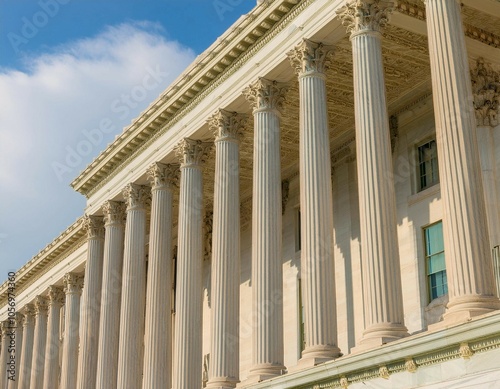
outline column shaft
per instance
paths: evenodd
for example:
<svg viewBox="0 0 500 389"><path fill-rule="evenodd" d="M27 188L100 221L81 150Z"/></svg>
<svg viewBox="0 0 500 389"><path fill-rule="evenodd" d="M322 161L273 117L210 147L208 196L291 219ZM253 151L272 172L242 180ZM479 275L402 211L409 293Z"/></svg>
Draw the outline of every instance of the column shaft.
<svg viewBox="0 0 500 389"><path fill-rule="evenodd" d="M80 347L78 365L78 372L77 389L87 389L93 387L96 381L98 345L101 295L103 267L104 231L102 217L90 216L86 216L84 220L84 228L86 229L88 238L87 245L87 258L85 270L85 282L82 294L81 302L80 331Z"/></svg>
<svg viewBox="0 0 500 389"><path fill-rule="evenodd" d="M16 344L14 353L15 357L15 380L8 380L7 389L18 389L19 386L20 376L21 357L23 340L24 329L23 324L24 317L21 313L16 313L15 324L15 334Z"/></svg>
<svg viewBox="0 0 500 389"><path fill-rule="evenodd" d="M8 349L9 349L10 336L8 335L10 331L9 327L9 321L7 320L3 322L2 321L0 330L1 332L1 340L0 363L1 368L0 373L0 389L5 389L7 384L7 376L8 378L7 369L7 361L9 357Z"/></svg>
<svg viewBox="0 0 500 389"><path fill-rule="evenodd" d="M64 301L64 293L63 289L52 285L49 289L49 306L47 330L47 342L45 350L45 357L43 385L43 389L49 389L58 388L60 368L59 362L60 352L60 314L62 305Z"/></svg>
<svg viewBox="0 0 500 389"><path fill-rule="evenodd" d="M23 332L23 338L20 363L19 376L19 382L18 389L30 389L31 367L33 352L34 330L34 322L35 324L34 315L34 306L31 304L27 304L24 309Z"/></svg>
<svg viewBox="0 0 500 389"><path fill-rule="evenodd" d="M280 114L278 110L283 103L285 88L273 81L260 79L245 90L246 98L253 104L254 130L252 241L252 305L255 316L255 325L253 335L253 366L250 373L250 380L260 381L280 375L284 369L283 311L282 306L283 293L282 266L282 212L280 146Z"/></svg>
<svg viewBox="0 0 500 389"><path fill-rule="evenodd" d="M357 162L359 191L364 304L365 312L365 329L358 350L377 346L408 335L404 320L397 226L395 191L392 175L393 169L389 125L386 100L380 29L386 24L393 1L377 0L373 1L352 1L340 11L344 21L351 33L353 61Z"/></svg>
<svg viewBox="0 0 500 389"><path fill-rule="evenodd" d="M476 127L471 84L464 34L460 12L460 2L456 0L427 0L426 7L434 107L436 120L436 132L441 182L441 191L444 208L443 227L449 299L445 321L461 321L500 308L500 304L495 292L492 264L489 243L479 157L477 148Z"/></svg>
<svg viewBox="0 0 500 389"><path fill-rule="evenodd" d="M33 347L33 352L31 368L30 389L42 389L44 373L44 364L47 333L48 303L48 300L44 297L38 295L35 299L35 323Z"/></svg>
<svg viewBox="0 0 500 389"><path fill-rule="evenodd" d="M207 145L190 139L185 139L178 145L177 152L181 161L180 195L179 202L178 241L175 330L172 389L197 388L201 386L202 378L202 273L203 248L202 227L203 192L201 164Z"/></svg>
<svg viewBox="0 0 500 389"><path fill-rule="evenodd" d="M127 202L127 217L125 231L121 307L118 364L117 388L141 388L142 378L144 334L145 297L146 285L146 254L145 250L146 242L146 204L150 191L148 187L133 184L129 184L124 190L124 196Z"/></svg>
<svg viewBox="0 0 500 389"><path fill-rule="evenodd" d="M120 316L123 258L124 236L125 204L121 202L108 201L102 206L105 218L105 232L104 255L101 308L98 343L96 389L117 388L117 375L119 338Z"/></svg>
<svg viewBox="0 0 500 389"><path fill-rule="evenodd" d="M64 277L64 281L66 297L65 306L65 330L63 344L63 352L61 374L60 389L76 389L77 377L79 334L80 304L81 292L83 285L83 276L73 273L67 273Z"/></svg>
<svg viewBox="0 0 500 389"><path fill-rule="evenodd" d="M156 162L147 172L153 182L152 193L149 257L146 297L146 322L143 389L171 388L172 358L171 293L172 279L171 275L172 259L172 229L173 195L172 186L179 166L165 165Z"/></svg>
<svg viewBox="0 0 500 389"><path fill-rule="evenodd" d="M216 136L215 142L216 150L214 197L212 241L211 298L211 345L208 388L216 388L223 389L234 388L239 380L239 299L240 277L240 215L239 176L239 139L245 118L241 115L221 110L211 118L210 125Z"/></svg>
<svg viewBox="0 0 500 389"><path fill-rule="evenodd" d="M304 310L306 344L301 363L313 365L329 360L340 355L340 351L337 345L337 333L333 252L333 214L329 131L326 94L325 71L332 48L305 39L288 54L299 76L300 110L300 142L299 146L301 234L301 274Z"/></svg>

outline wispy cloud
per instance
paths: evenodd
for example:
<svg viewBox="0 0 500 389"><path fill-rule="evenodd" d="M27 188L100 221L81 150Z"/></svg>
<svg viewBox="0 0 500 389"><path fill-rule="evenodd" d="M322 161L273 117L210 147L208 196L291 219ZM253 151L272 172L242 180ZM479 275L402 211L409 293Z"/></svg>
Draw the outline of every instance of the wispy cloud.
<svg viewBox="0 0 500 389"><path fill-rule="evenodd" d="M68 184L118 133L170 84L173 80L195 57L193 51L165 38L161 26L148 22L135 22L109 27L99 35L53 48L42 54L26 58L23 69L0 69L0 182L0 200L2 212L0 219L0 230L9 235L2 243L0 267L15 258L17 269L83 212L84 199L69 188ZM76 153L71 163L67 164L70 153ZM0 268L0 279L4 278L5 269Z"/></svg>

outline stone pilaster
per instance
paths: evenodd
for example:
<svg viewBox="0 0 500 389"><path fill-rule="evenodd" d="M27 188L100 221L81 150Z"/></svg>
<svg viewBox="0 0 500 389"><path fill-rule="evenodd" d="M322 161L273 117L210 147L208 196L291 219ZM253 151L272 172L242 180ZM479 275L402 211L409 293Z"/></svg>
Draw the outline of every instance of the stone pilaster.
<svg viewBox="0 0 500 389"><path fill-rule="evenodd" d="M253 333L253 358L249 381L259 381L281 375L284 368L283 319L282 299L283 295L282 266L282 209L280 147L280 110L284 101L286 88L283 84L261 78L246 89L244 93L247 99L253 105L254 125L253 184L252 245L252 308L255 313L255 325Z"/></svg>
<svg viewBox="0 0 500 389"><path fill-rule="evenodd" d="M27 304L24 308L23 312L24 316L23 323L23 338L20 363L19 376L19 382L18 389L30 389L31 368L33 352L34 331L35 319L35 312L33 304Z"/></svg>
<svg viewBox="0 0 500 389"><path fill-rule="evenodd" d="M483 187L481 180L481 167L477 147L476 126L470 75L460 10L460 2L456 0L426 0L427 23L436 128L436 135L439 159L441 193L444 207L443 228L449 300L444 318L445 322L463 321L500 308L500 303L495 291L491 255L489 244Z"/></svg>
<svg viewBox="0 0 500 389"><path fill-rule="evenodd" d="M394 182L390 173L393 172L389 122L387 108L381 42L381 32L394 5L393 1L377 0L351 1L337 12L350 33L353 51L356 139L360 213L363 279L363 289L365 313L365 330L357 350L374 347L408 335L404 323L400 267Z"/></svg>
<svg viewBox="0 0 500 389"><path fill-rule="evenodd" d="M146 207L149 200L150 192L150 187L133 184L128 184L123 191L123 195L127 204L127 217L125 231L121 305L118 365L117 388L141 388L142 379L144 334L145 300L146 284Z"/></svg>
<svg viewBox="0 0 500 389"><path fill-rule="evenodd" d="M9 319L0 323L1 340L0 363L1 368L0 379L0 388L3 389L7 386L7 374L6 372L7 368L7 361L9 357L9 353L8 353L10 338L9 334L11 330L9 323Z"/></svg>
<svg viewBox="0 0 500 389"><path fill-rule="evenodd" d="M333 213L331 176L330 143L327 107L325 70L329 65L333 47L303 39L288 55L299 79L300 119L299 163L300 177L301 245L301 273L305 326L305 349L302 353L302 364L314 365L340 356L340 350L337 346L337 334L333 251Z"/></svg>
<svg viewBox="0 0 500 389"><path fill-rule="evenodd" d="M215 136L216 157L215 168L214 200L212 232L211 309L211 344L208 388L228 389L234 388L239 381L239 299L240 277L240 225L239 166L239 147L240 139L246 120L246 116L233 112L220 110L210 118L209 125Z"/></svg>
<svg viewBox="0 0 500 389"><path fill-rule="evenodd" d="M44 364L47 333L48 305L48 300L44 297L40 296L36 296L34 303L35 307L35 323L33 347L33 352L31 368L30 389L42 389L44 373Z"/></svg>
<svg viewBox="0 0 500 389"><path fill-rule="evenodd" d="M203 209L202 165L207 153L210 144L190 139L184 139L178 145L176 151L181 163L178 234L175 330L173 371L172 384L172 389L195 388L200 387L202 371L202 272L203 250L203 237L202 233Z"/></svg>
<svg viewBox="0 0 500 389"><path fill-rule="evenodd" d="M15 338L16 344L14 353L15 357L15 363L14 367L16 374L14 380L8 380L7 389L18 389L19 385L20 377L20 372L22 347L24 335L24 329L23 325L24 317L21 313L17 312L14 319L15 323L14 322L15 330Z"/></svg>
<svg viewBox="0 0 500 389"><path fill-rule="evenodd" d="M104 226L102 217L86 215L83 221L85 229L87 233L87 259L85 267L85 283L83 289L81 301L80 332L77 389L86 389L94 386L96 381L97 361L100 313L101 295L103 268L104 234Z"/></svg>
<svg viewBox="0 0 500 389"><path fill-rule="evenodd" d="M172 341L171 310L172 258L173 187L176 183L179 171L179 165L167 165L155 162L148 170L148 175L152 183L151 221L150 228L147 287L146 294L146 304L144 369L142 389L171 388L172 364Z"/></svg>
<svg viewBox="0 0 500 389"><path fill-rule="evenodd" d="M80 302L84 278L83 276L75 273L68 273L63 277L65 297L65 329L63 345L63 352L61 374L60 389L76 389L77 379L79 336L80 306Z"/></svg>
<svg viewBox="0 0 500 389"><path fill-rule="evenodd" d="M105 233L101 306L98 344L96 382L96 389L116 388L117 384L118 351L119 343L120 314L121 300L122 276L125 220L125 203L116 201L106 201L102 207L104 215L105 227Z"/></svg>
<svg viewBox="0 0 500 389"><path fill-rule="evenodd" d="M59 362L60 354L60 315L62 306L65 298L63 289L56 286L51 286L50 285L48 295L49 300L48 307L47 341L45 351L45 357L43 385L43 389L52 389L58 387L60 370Z"/></svg>

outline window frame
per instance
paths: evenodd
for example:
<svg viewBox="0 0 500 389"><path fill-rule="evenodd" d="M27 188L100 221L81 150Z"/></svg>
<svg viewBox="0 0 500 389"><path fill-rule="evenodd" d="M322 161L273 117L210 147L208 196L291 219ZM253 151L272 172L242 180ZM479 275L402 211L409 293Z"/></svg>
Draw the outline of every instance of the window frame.
<svg viewBox="0 0 500 389"><path fill-rule="evenodd" d="M417 194L432 187L440 183L439 161L439 157L437 147L437 141L435 136L431 136L415 144L416 156L416 182ZM432 162L433 159L435 159L436 163L436 173L437 179L434 180L429 184L422 186L422 180L421 167L423 163L420 158L421 154L420 149L431 142L434 142L436 146L435 154L435 158L432 158L429 162L433 163ZM428 176L428 174L425 175Z"/></svg>
<svg viewBox="0 0 500 389"><path fill-rule="evenodd" d="M439 224L443 227L442 219L422 227L423 245L424 266L425 272L425 279L427 294L428 303L430 304L433 301L443 296L448 295L448 283L447 276L446 261L445 264L444 269L437 272L430 273L429 268L429 259L434 256L442 254L445 259L444 236L444 232L442 235L443 246L443 250L429 255L427 249L428 241L426 232L431 228ZM446 282L444 285L445 292L435 297L434 298L432 294L431 275L440 273L444 271L444 275Z"/></svg>

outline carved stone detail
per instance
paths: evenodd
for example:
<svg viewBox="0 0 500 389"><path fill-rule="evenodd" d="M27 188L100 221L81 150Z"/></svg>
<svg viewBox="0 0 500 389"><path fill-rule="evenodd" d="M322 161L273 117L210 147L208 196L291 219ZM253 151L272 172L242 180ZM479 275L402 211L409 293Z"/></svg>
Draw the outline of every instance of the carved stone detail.
<svg viewBox="0 0 500 389"><path fill-rule="evenodd" d="M215 137L216 141L223 139L231 139L239 142L248 119L247 115L236 112L232 112L221 109L219 109L216 113L211 116L208 121L209 126Z"/></svg>
<svg viewBox="0 0 500 389"><path fill-rule="evenodd" d="M259 79L243 90L243 94L252 106L254 110L261 110L265 109L276 110L281 110L285 101L285 95L288 90L288 86L286 84L275 81L259 78Z"/></svg>
<svg viewBox="0 0 500 389"><path fill-rule="evenodd" d="M379 375L381 378L388 379L390 378L389 370L388 370L387 366L382 366L380 367L379 368Z"/></svg>
<svg viewBox="0 0 500 389"><path fill-rule="evenodd" d="M179 174L179 165L175 164L166 164L155 162L149 167L147 171L147 175L149 180L152 184L152 189L168 186L174 186L178 184Z"/></svg>
<svg viewBox="0 0 500 389"><path fill-rule="evenodd" d="M286 53L292 65L298 75L301 75L309 73L324 73L330 66L334 50L334 46L327 46L321 43L314 42L307 39L303 39L302 42L297 45L290 51Z"/></svg>
<svg viewBox="0 0 500 389"><path fill-rule="evenodd" d="M36 296L34 301L35 311L35 315L46 314L48 310L48 299L45 297L39 295L37 296Z"/></svg>
<svg viewBox="0 0 500 389"><path fill-rule="evenodd" d="M212 249L212 243L213 223L213 211L208 211L205 216L203 225L204 243L204 260L209 260L211 259Z"/></svg>
<svg viewBox="0 0 500 389"><path fill-rule="evenodd" d="M50 306L54 304L63 304L65 300L65 297L63 288L55 286L50 286L48 292L49 302L49 306Z"/></svg>
<svg viewBox="0 0 500 389"><path fill-rule="evenodd" d="M24 310L23 327L25 327L30 324L33 324L34 322L35 309L33 304L30 303L25 305Z"/></svg>
<svg viewBox="0 0 500 389"><path fill-rule="evenodd" d="M104 214L104 219L105 225L115 224L115 223L119 224L123 224L126 219L126 215L125 210L126 208L125 203L118 201L105 201L102 207L102 210Z"/></svg>
<svg viewBox="0 0 500 389"><path fill-rule="evenodd" d="M405 361L405 367L408 372L412 373L416 372L417 368L417 366L415 362L412 358L410 358Z"/></svg>
<svg viewBox="0 0 500 389"><path fill-rule="evenodd" d="M342 24L347 27L348 33L353 34L372 31L373 32L379 32L385 27L388 22L389 16L395 6L394 1L388 0L351 0L343 7L337 11L337 16L342 20Z"/></svg>
<svg viewBox="0 0 500 389"><path fill-rule="evenodd" d="M175 148L175 152L182 166L195 165L200 165L206 160L209 151L212 145L210 142L204 142L200 140L196 140L188 138L185 138L179 142Z"/></svg>
<svg viewBox="0 0 500 389"><path fill-rule="evenodd" d="M342 389L346 389L348 386L348 381L347 377L343 376L345 377L341 377L339 383Z"/></svg>
<svg viewBox="0 0 500 389"><path fill-rule="evenodd" d="M66 294L70 294L81 293L83 286L84 281L84 277L82 275L74 273L68 273L63 276L64 287L64 291Z"/></svg>
<svg viewBox="0 0 500 389"><path fill-rule="evenodd" d="M150 187L146 186L129 183L123 190L123 195L125 199L127 206L127 210L136 209L140 209L145 208L147 204L150 200L151 194Z"/></svg>
<svg viewBox="0 0 500 389"><path fill-rule="evenodd" d="M478 126L497 126L500 122L500 71L494 70L490 64L486 64L484 58L478 57L474 67L470 70L472 84L473 98L476 120Z"/></svg>
<svg viewBox="0 0 500 389"><path fill-rule="evenodd" d="M459 352L460 356L464 359L469 359L473 356L473 352L469 346L468 343L461 343L459 348Z"/></svg>
<svg viewBox="0 0 500 389"><path fill-rule="evenodd" d="M82 220L82 224L85 231L86 230L88 239L104 239L104 225L103 218L100 216L88 215L84 215Z"/></svg>

